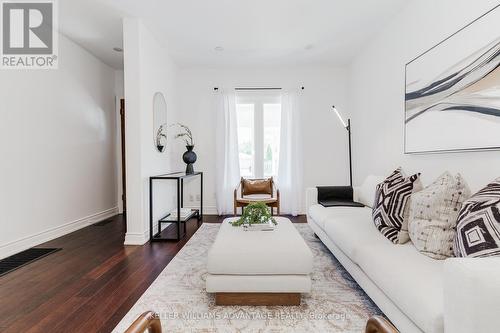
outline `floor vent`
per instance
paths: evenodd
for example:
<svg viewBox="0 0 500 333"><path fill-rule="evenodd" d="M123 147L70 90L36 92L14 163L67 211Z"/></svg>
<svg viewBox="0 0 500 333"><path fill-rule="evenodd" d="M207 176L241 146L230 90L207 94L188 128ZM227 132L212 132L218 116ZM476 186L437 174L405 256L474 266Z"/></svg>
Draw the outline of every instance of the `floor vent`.
<svg viewBox="0 0 500 333"><path fill-rule="evenodd" d="M112 220L114 219L106 219L108 220L104 220L100 222L93 224L93 226L104 226L114 221Z"/></svg>
<svg viewBox="0 0 500 333"><path fill-rule="evenodd" d="M50 254L61 250L61 248L32 248L16 254L1 260L0 261L0 277L10 272L29 264Z"/></svg>

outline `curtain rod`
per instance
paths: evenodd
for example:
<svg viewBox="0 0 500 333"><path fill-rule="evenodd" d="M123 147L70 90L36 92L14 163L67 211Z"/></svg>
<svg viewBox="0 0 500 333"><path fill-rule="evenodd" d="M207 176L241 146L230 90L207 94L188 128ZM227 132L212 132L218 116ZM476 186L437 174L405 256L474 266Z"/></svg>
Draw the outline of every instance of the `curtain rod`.
<svg viewBox="0 0 500 333"><path fill-rule="evenodd" d="M235 90L280 90L283 88L273 87L275 88L271 87L264 87L260 88L235 88Z"/></svg>
<svg viewBox="0 0 500 333"><path fill-rule="evenodd" d="M283 88L273 87L264 87L258 88L252 87L254 88L235 88L235 90L241 90L239 91L250 90L280 90ZM214 87L214 91L217 91L219 89L218 87ZM303 90L305 89L302 85L301 89Z"/></svg>

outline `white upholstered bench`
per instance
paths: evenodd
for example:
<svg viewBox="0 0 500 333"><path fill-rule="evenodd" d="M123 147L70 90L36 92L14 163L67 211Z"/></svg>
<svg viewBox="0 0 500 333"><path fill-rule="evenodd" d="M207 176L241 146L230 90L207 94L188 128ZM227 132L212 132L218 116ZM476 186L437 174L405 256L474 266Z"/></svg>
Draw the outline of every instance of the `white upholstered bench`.
<svg viewBox="0 0 500 333"><path fill-rule="evenodd" d="M307 293L311 291L312 254L306 243L288 218L276 217L278 224L274 231L246 231L241 227L233 227L229 222L237 218L229 218L223 221L215 241L208 254L206 286L206 292L215 293L216 305L299 305L301 293Z"/></svg>

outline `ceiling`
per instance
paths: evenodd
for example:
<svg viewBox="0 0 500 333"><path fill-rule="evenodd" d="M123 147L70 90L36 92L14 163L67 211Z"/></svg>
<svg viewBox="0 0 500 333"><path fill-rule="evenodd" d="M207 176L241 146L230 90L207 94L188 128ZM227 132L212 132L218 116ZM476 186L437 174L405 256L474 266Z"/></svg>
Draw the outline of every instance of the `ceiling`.
<svg viewBox="0 0 500 333"><path fill-rule="evenodd" d="M352 58L386 22L408 4L410 0L254 0L250 1L236 0L184 0L180 1L162 0L67 0L59 2L61 32L113 67L119 69L123 67L122 54L112 50L115 46L122 47L121 17L141 17L145 24L168 49L175 62L182 66L219 66L330 65L341 65L349 63Z"/></svg>

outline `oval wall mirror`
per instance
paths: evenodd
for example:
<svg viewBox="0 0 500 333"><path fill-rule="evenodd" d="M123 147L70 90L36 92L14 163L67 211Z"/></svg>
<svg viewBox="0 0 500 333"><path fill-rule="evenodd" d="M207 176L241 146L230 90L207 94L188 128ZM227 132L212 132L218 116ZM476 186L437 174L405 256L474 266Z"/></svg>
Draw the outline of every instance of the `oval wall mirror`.
<svg viewBox="0 0 500 333"><path fill-rule="evenodd" d="M164 95L160 92L155 92L153 99L153 117L154 141L155 149L159 152L164 152L166 148L167 142L167 108L166 101Z"/></svg>

